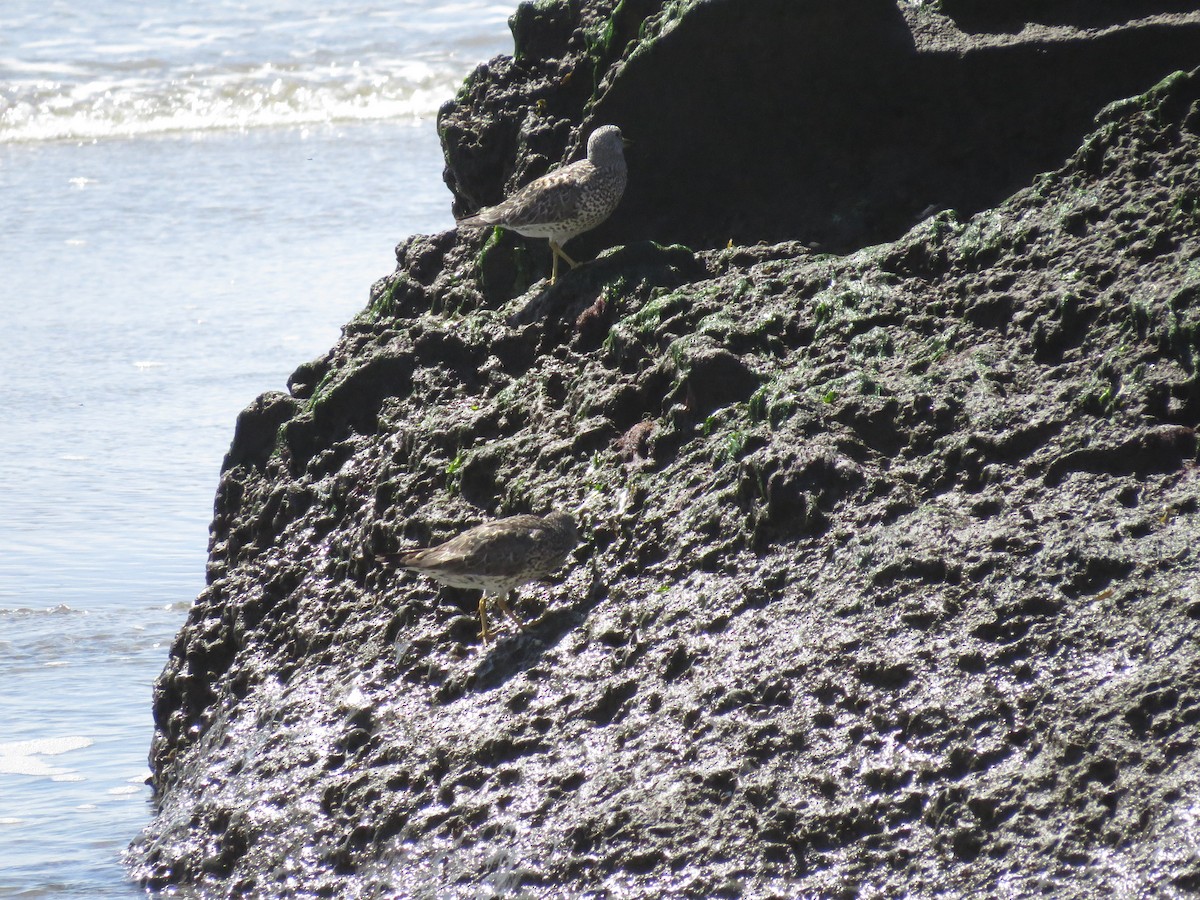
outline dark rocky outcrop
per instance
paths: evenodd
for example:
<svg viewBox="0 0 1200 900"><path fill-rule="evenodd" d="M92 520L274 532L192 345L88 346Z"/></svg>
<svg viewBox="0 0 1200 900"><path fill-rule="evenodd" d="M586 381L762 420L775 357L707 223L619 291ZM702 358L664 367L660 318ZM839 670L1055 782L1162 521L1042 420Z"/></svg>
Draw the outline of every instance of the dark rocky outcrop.
<svg viewBox="0 0 1200 900"><path fill-rule="evenodd" d="M645 239L700 248L798 239L835 253L898 237L934 209L954 209L964 216L995 205L1043 171L1054 168L1079 145L1101 105L1138 92L1175 69L1192 69L1200 42L1200 15L1148 16L1182 4L1091 3L1092 13L1078 13L1090 30L1052 26L1074 14L1062 4L1039 2L1043 24L1015 34L962 34L950 19L889 0L768 0L656 4L625 0L604 23L596 20L614 5L602 2L586 6L573 37L557 44L560 56L492 63L485 86L479 75L441 121L457 213L473 211L579 150L595 123L618 122L628 138L632 190L609 222L577 243L587 251ZM962 17L1013 19L1018 3L963 3ZM486 167L475 162L482 146L491 149ZM505 103L515 94L536 102Z"/></svg>
<svg viewBox="0 0 1200 900"><path fill-rule="evenodd" d="M148 885L193 884L214 895L381 897L1187 896L1200 889L1194 798L1200 786L1200 373L1200 16L1149 3L1108 4L1075 30L1072 4L1041 4L1040 25L1014 28L1009 4L943 3L944 15L887 3L571 2L524 5L514 18L518 55L477 70L439 122L460 213L574 154L591 123L616 120L635 141L627 202L580 250L614 247L547 288L545 243L455 233L410 238L334 349L240 415L216 499L207 580L155 689L154 777L160 811L129 859ZM487 517L554 506L580 509L586 539L556 582L523 592L529 630L480 649L471 595L381 569L374 554L446 537ZM794 119L769 128L780 98L811 82ZM775 69L758 62L787 38L795 56Z"/></svg>

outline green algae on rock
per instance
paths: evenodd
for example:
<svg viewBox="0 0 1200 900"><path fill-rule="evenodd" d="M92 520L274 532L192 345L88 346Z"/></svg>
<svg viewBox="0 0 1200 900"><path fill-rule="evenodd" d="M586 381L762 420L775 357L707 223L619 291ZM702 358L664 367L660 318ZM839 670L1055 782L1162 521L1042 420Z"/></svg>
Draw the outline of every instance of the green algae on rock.
<svg viewBox="0 0 1200 900"><path fill-rule="evenodd" d="M326 358L297 370L291 396L267 394L240 417L215 504L207 581L155 690L154 779L160 811L129 857L145 883L268 896L565 896L1028 896L1185 895L1200 888L1190 808L1200 780L1200 541L1196 427L1200 420L1200 337L1194 323L1200 240L1194 213L1200 157L1200 75L1190 71L1108 109L1048 171L978 214L937 212L892 239L834 257L793 242L695 250L646 241L615 248L544 292L486 294L475 276L478 248L448 235L412 238L398 249L398 270L372 292L388 301L353 321ZM584 543L563 580L528 597L529 634L474 651L473 595L387 579L374 554L488 517L565 505L583 508ZM614 5L562 6L597 19Z"/></svg>

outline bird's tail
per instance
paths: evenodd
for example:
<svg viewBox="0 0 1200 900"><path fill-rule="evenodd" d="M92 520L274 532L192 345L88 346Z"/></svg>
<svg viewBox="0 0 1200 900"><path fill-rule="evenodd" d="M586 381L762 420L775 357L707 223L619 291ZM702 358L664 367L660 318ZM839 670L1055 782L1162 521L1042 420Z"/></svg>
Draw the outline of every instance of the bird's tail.
<svg viewBox="0 0 1200 900"><path fill-rule="evenodd" d="M474 215L455 220L457 226L464 227L473 227L486 228L494 226L494 222L490 221L486 212L481 212Z"/></svg>
<svg viewBox="0 0 1200 900"><path fill-rule="evenodd" d="M376 562L382 565L403 567L408 566L414 557L422 551L419 550L410 550L387 554L376 554L375 557Z"/></svg>

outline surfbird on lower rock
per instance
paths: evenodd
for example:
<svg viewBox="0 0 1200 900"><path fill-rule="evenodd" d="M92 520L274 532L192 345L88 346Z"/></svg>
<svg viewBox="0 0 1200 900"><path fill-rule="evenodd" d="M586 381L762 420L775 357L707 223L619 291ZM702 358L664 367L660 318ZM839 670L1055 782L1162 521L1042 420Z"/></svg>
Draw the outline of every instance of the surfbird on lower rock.
<svg viewBox="0 0 1200 900"><path fill-rule="evenodd" d="M571 514L557 511L544 516L518 515L500 519L474 527L435 547L410 550L377 557L379 561L394 564L430 577L441 583L452 587L483 590L478 606L481 624L481 639L486 644L491 636L486 611L488 595L494 596L502 611L520 628L520 624L507 601L518 586L544 577L561 566L578 543L576 524Z"/></svg>
<svg viewBox="0 0 1200 900"><path fill-rule="evenodd" d="M578 264L563 251L561 245L578 235L595 227L609 217L621 199L628 178L621 132L617 126L605 125L593 131L588 142L586 158L557 169L528 184L497 205L480 210L477 214L458 220L458 225L475 227L500 226L528 237L547 238L553 255L551 284L555 284L560 256L573 268Z"/></svg>

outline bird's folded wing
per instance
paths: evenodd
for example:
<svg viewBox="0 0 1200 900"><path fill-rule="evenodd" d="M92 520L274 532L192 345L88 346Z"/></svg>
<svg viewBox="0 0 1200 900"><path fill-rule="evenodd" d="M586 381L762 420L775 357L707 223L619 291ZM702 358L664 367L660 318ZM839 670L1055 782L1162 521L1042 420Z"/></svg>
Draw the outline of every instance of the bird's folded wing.
<svg viewBox="0 0 1200 900"><path fill-rule="evenodd" d="M531 225L569 220L578 214L583 195L583 185L565 169L551 173L525 187L490 211L488 218L493 222L501 222L509 227L518 228L524 225Z"/></svg>

